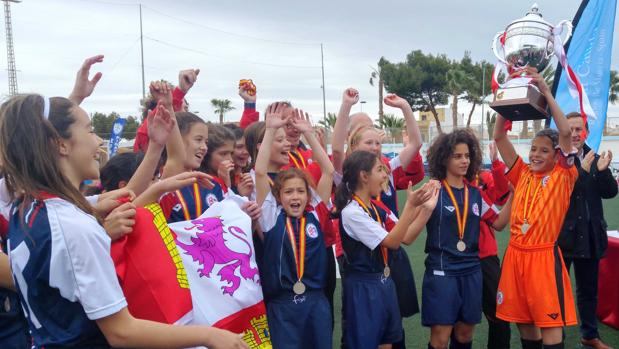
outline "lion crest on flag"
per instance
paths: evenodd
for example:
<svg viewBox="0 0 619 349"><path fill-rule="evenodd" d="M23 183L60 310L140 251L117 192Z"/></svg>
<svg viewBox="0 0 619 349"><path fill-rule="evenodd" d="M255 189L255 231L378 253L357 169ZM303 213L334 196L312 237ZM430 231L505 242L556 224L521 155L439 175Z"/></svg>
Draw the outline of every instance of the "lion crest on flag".
<svg viewBox="0 0 619 349"><path fill-rule="evenodd" d="M191 238L191 244L185 244L179 241L176 242L177 246L184 250L187 255L189 255L202 266L199 270L199 277L211 277L211 273L217 264L222 266L217 274L226 285L222 286L223 294L227 294L231 296L240 288L241 277L247 280L253 280L258 274L258 269L251 266L250 263L252 256L252 249L246 233L241 228L234 226L228 227L227 233L247 245L249 252L245 253L236 252L226 246L224 235L225 231L222 219L218 217L207 217L190 221L194 226L184 228L188 230L198 229L196 236ZM235 275L238 268L240 276Z"/></svg>

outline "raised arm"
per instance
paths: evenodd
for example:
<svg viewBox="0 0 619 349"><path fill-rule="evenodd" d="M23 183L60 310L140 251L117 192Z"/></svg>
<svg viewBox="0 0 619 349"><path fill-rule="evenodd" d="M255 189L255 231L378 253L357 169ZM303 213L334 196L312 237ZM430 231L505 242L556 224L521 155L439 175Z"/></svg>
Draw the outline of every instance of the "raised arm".
<svg viewBox="0 0 619 349"><path fill-rule="evenodd" d="M271 154L270 146L274 139L274 136L277 130L285 125L289 120L291 116L283 119L283 112L286 107L283 103L272 103L268 108L265 116L266 120L266 128L264 136L260 146L256 160L255 169L256 181L255 185L256 189L256 202L261 207L270 191L270 187L268 175L268 166Z"/></svg>
<svg viewBox="0 0 619 349"><path fill-rule="evenodd" d="M345 157L345 144L348 137L348 131L349 117L352 106L357 103L359 99L359 95L358 91L352 88L349 88L344 91L340 108L336 121L332 137L332 155L334 168L338 173L342 173L342 168Z"/></svg>
<svg viewBox="0 0 619 349"><path fill-rule="evenodd" d="M566 154L570 153L574 150L571 141L571 130L568 122L563 112L553 96L551 91L542 75L534 68L529 67L525 70L530 76L533 83L537 85L540 91L546 99L553 119L557 128L559 135L559 145L563 153Z"/></svg>
<svg viewBox="0 0 619 349"><path fill-rule="evenodd" d="M393 228L382 241L381 245L390 249L397 249L401 244L406 236L410 226L413 224L413 220L418 211L417 207L421 206L422 204L430 199L432 193L429 186L425 185L417 190L413 190L410 184L407 193L407 198L405 206L401 216L399 220Z"/></svg>
<svg viewBox="0 0 619 349"><path fill-rule="evenodd" d="M333 180L334 167L329 158L326 152L320 143L314 132L313 128L310 121L310 116L299 109L295 109L294 113L293 124L304 136L313 151L313 159L318 162L321 170L321 175L320 180L317 186L317 191L322 200L325 204L329 203L331 196Z"/></svg>
<svg viewBox="0 0 619 349"><path fill-rule="evenodd" d="M409 142L399 154L401 163L403 168L406 168L421 148L422 142L421 134L409 103L404 99L394 94L390 94L384 98L385 104L392 107L398 108L402 111L406 124Z"/></svg>
<svg viewBox="0 0 619 349"><path fill-rule="evenodd" d="M508 169L511 169L517 160L518 156L514 147L507 135L507 131L505 129L505 119L499 114L497 114L496 122L494 128L494 140L497 148L502 158Z"/></svg>
<svg viewBox="0 0 619 349"><path fill-rule="evenodd" d="M73 89L69 97L71 101L78 105L80 105L83 101L85 99L91 95L102 76L102 72L98 72L93 76L92 80L89 80L90 69L94 64L103 62L104 56L102 55L98 55L86 59L78 71Z"/></svg>
<svg viewBox="0 0 619 349"><path fill-rule="evenodd" d="M167 156L162 175L162 179L171 177L184 171L185 167L186 154L184 144L182 138L175 116L173 107L171 86L165 82L160 81L150 83L150 92L154 98L158 100L168 112L175 122L168 139L166 146L167 152Z"/></svg>
<svg viewBox="0 0 619 349"><path fill-rule="evenodd" d="M127 185L127 188L131 190L138 196L144 192L150 186L154 174L157 169L161 155L171 133L175 126L175 119L170 115L169 111L164 107L162 103L159 103L153 113L149 113L147 120L148 126L149 145L145 155L141 163Z"/></svg>

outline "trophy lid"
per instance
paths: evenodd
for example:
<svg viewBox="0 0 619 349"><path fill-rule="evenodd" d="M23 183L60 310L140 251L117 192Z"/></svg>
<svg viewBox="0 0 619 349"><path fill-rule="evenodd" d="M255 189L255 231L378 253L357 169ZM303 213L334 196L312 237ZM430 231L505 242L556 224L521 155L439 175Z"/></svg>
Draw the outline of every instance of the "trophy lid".
<svg viewBox="0 0 619 349"><path fill-rule="evenodd" d="M531 8L526 14L525 16L521 18L514 21L508 25L508 29L516 24L523 23L529 23L533 24L534 23L550 28L554 27L551 24L544 20L542 15L539 11L539 7L537 3L534 3Z"/></svg>

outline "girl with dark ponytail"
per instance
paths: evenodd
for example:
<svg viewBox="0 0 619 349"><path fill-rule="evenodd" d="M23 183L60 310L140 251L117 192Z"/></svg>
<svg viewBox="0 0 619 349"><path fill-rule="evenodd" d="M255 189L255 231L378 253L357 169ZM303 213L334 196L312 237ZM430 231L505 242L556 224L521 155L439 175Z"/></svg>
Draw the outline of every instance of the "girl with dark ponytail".
<svg viewBox="0 0 619 349"><path fill-rule="evenodd" d="M391 348L391 344L398 342L402 339L402 323L395 286L391 276L389 261L392 251L398 249L411 228L415 226L413 219L422 203L428 200L436 191L431 183L414 192L409 184L405 207L399 220L386 206L374 199L379 196L388 177L381 159L376 154L362 150L351 153L344 162L342 180L336 191L335 199L337 211L340 217L340 233L346 260L344 271L346 276L343 280L343 307L346 320L343 330L345 345L350 348Z"/></svg>

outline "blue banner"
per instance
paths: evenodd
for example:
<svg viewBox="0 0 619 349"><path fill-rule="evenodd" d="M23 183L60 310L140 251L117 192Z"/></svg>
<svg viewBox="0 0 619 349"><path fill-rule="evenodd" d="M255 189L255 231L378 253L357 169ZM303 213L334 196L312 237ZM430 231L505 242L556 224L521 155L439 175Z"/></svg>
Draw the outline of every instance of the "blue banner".
<svg viewBox="0 0 619 349"><path fill-rule="evenodd" d="M109 158L113 157L117 150L120 142L122 133L127 120L122 117L118 117L115 121L113 125L111 134L109 142L108 149Z"/></svg>
<svg viewBox="0 0 619 349"><path fill-rule="evenodd" d="M574 33L568 45L567 54L568 61L572 69L577 75L588 96L592 108L595 113L595 118L589 118L589 135L586 143L597 152L601 142L607 114L610 79L610 67L615 17L617 0L584 0L574 20ZM572 112L580 112L579 100L571 96L568 89L565 70L561 70L555 77L555 98L565 114Z"/></svg>

